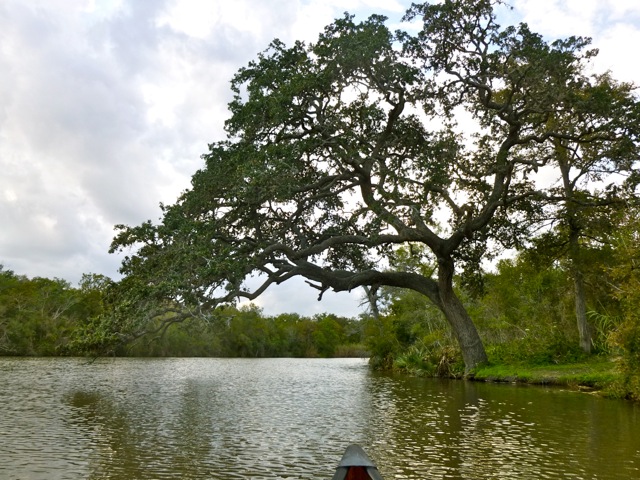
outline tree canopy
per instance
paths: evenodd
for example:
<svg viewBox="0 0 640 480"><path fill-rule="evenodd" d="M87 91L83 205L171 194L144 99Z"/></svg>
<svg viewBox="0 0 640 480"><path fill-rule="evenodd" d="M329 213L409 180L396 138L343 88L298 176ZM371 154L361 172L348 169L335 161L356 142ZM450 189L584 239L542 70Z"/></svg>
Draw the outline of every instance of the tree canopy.
<svg viewBox="0 0 640 480"><path fill-rule="evenodd" d="M299 275L320 291L344 291L364 286L374 290L382 286L408 288L424 295L444 314L459 344L468 370L487 359L479 334L454 290L454 274L462 272L468 281L487 252L487 243L513 246L553 194L536 182L538 170L552 165L558 144L571 145L621 145L626 159L637 152L638 105L629 87L616 84L607 76L588 75L586 66L596 52L589 49L589 38L576 37L548 42L524 25L503 27L497 23L494 7L501 2L486 0L448 0L411 6L404 20L423 22L417 35L389 31L382 16L374 15L359 23L349 14L329 25L314 44L296 43L289 48L276 39L259 57L237 73L230 84L234 94L224 140L211 144L203 168L194 174L191 187L173 205L163 206L162 222L120 227L111 250L134 248L122 263L121 314L108 319L108 328L122 332L136 331L153 315L167 315L169 321L202 314L239 297L254 299L271 286ZM386 260L398 246L420 244L437 267L432 275L414 269L390 268ZM262 283L251 291L247 279L257 275ZM616 157L621 152L611 147L602 158Z"/></svg>

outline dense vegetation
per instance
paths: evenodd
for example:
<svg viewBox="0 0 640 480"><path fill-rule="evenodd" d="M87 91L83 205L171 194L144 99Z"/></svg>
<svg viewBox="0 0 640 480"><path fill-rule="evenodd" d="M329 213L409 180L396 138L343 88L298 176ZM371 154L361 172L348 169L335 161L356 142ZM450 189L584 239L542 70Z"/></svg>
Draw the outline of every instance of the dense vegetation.
<svg viewBox="0 0 640 480"><path fill-rule="evenodd" d="M498 261L494 272L483 274L481 291L460 288L459 293L485 341L491 365L532 367L590 362L595 357L611 362L609 372L619 374L614 383L608 385L609 394L640 400L640 236L640 217L634 208L620 209L618 228L610 233L607 242L584 241L580 244L583 251L581 266L584 276L587 319L591 348L585 352L577 322L575 308L576 294L571 262L559 252L555 255L537 245L522 250L513 258ZM383 314L378 319L379 330L367 338L374 362L383 366L425 375L444 375L463 376L464 370L457 344L440 312L421 296L407 290L385 289L380 299ZM400 262L408 263L409 251L400 251Z"/></svg>
<svg viewBox="0 0 640 480"><path fill-rule="evenodd" d="M98 287L101 282L105 283L107 279L98 275L88 275L84 276L79 288L74 288L67 281L56 278L54 280L38 277L31 279L3 268L0 264L0 355L59 355L65 351L79 325L103 311L102 296L103 289Z"/></svg>

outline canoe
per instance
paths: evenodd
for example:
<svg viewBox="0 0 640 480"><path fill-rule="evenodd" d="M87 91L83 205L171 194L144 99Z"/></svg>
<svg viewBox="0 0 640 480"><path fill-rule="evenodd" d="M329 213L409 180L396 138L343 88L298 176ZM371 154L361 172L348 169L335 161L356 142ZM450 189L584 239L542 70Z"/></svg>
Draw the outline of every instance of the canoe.
<svg viewBox="0 0 640 480"><path fill-rule="evenodd" d="M383 480L375 465L360 446L354 444L348 446L337 468L332 480Z"/></svg>

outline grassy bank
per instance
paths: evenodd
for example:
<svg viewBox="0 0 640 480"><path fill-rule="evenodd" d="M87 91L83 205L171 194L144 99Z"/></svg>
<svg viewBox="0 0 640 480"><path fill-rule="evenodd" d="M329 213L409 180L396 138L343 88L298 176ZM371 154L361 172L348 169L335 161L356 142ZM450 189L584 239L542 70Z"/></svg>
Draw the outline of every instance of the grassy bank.
<svg viewBox="0 0 640 480"><path fill-rule="evenodd" d="M503 343L498 345L492 345L488 348L489 362L475 369L466 376L470 379L477 381L519 383L559 386L597 393L605 397L631 400L640 402L640 368L634 367L640 363L630 360L620 348L615 353L586 355L574 345L559 341L553 342L536 344L532 347L518 342ZM452 345L429 345L411 345L405 351L376 366L382 369L387 368L410 375L427 377L460 378L465 377L465 366L459 349Z"/></svg>
<svg viewBox="0 0 640 480"><path fill-rule="evenodd" d="M601 357L594 357L582 362L566 364L534 365L521 364L513 365L491 364L479 367L471 374L470 378L477 381L498 382L517 382L544 385L556 385L583 390L598 391L608 397L625 397L619 389L619 385L622 380L622 376L617 370L615 360Z"/></svg>

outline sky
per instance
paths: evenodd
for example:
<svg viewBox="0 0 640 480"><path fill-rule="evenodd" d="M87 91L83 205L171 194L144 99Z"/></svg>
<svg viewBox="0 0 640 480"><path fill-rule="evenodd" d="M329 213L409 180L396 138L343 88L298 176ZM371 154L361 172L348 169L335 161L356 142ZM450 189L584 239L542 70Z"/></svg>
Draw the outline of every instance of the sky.
<svg viewBox="0 0 640 480"><path fill-rule="evenodd" d="M296 40L314 41L324 26L347 11L362 19L375 12L386 15L394 29L411 1L402 0L3 0L0 4L0 264L20 275L64 278L75 286L83 273L98 273L117 279L121 255L107 253L117 224L135 225L160 218L159 203L171 204L188 187L192 174L203 165L201 158L209 143L224 139L223 127L231 94L229 82L235 72L254 58L276 37L290 45ZM550 40L575 35L590 36L600 53L593 65L596 71L611 70L617 79L640 83L640 63L635 61L640 43L640 3L636 0L510 0L513 11L501 10L501 24L524 22ZM326 295L318 303L317 291L295 279L267 292L254 302L269 315L293 311L305 316L325 312L354 317L361 311L362 291Z"/></svg>

